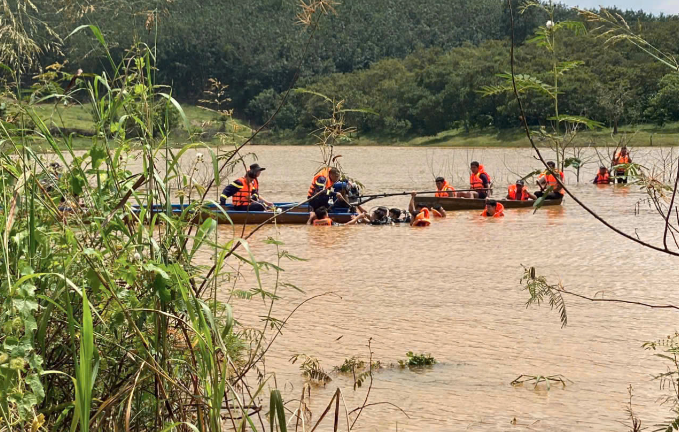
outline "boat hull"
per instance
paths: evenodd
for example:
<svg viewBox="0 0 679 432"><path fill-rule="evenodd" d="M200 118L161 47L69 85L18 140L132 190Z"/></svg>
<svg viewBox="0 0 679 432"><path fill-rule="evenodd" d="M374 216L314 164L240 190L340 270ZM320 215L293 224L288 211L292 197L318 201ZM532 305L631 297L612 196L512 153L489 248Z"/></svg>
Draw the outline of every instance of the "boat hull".
<svg viewBox="0 0 679 432"><path fill-rule="evenodd" d="M283 211L275 218L276 213L269 211L240 211L234 210L232 206L228 205L218 207L213 205L206 206L197 211L197 209L191 209L187 211L188 205L172 205L170 211L174 217L179 217L183 215L192 219L192 221L197 222L211 218L216 219L219 224L228 224L241 225L245 224L258 225L263 223L290 224L302 225L307 223L310 217L310 213L311 209L306 205L296 206L296 204L283 203L276 206ZM338 223L344 223L348 222L358 214L348 211L337 211L329 213L329 217ZM154 206L154 214L167 213L167 210L158 206ZM134 209L139 212L139 208Z"/></svg>
<svg viewBox="0 0 679 432"><path fill-rule="evenodd" d="M476 210L481 210L485 208L486 199L449 198L443 197L444 198L418 196L414 199L416 204L420 203L429 206L439 204L447 211ZM535 201L497 200L500 203L507 209L526 208L532 208ZM543 206L555 206L563 204L560 198L559 200L547 200L543 201Z"/></svg>

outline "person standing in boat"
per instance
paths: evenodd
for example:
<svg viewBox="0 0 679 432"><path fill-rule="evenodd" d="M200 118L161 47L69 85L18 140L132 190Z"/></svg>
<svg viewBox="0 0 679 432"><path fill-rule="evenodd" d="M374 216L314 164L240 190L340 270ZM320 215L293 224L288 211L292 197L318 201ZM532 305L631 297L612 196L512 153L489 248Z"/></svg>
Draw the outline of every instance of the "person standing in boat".
<svg viewBox="0 0 679 432"><path fill-rule="evenodd" d="M618 184L627 184L626 168L622 165L626 165L632 163L632 160L625 145L620 150L620 152L615 155L612 161L613 166L618 166L615 171L615 176Z"/></svg>
<svg viewBox="0 0 679 432"><path fill-rule="evenodd" d="M485 170L484 166L479 164L477 161L472 161L470 165L471 172L470 179L470 187L473 191L466 194L460 193L457 195L461 197L484 199L488 198L491 186L491 178Z"/></svg>
<svg viewBox="0 0 679 432"><path fill-rule="evenodd" d="M224 188L220 197L220 203L225 206L227 198L231 198L234 210L241 211L264 211L269 207L273 207L272 203L262 198L259 194L259 184L258 179L261 173L265 168L260 167L258 163L250 165L249 169L244 176L235 180Z"/></svg>
<svg viewBox="0 0 679 432"><path fill-rule="evenodd" d="M444 177L437 177L435 180L435 184L438 192L434 195L438 198L448 198L457 197L457 193L455 193L455 188L451 186L445 179Z"/></svg>
<svg viewBox="0 0 679 432"><path fill-rule="evenodd" d="M605 166L601 166L597 175L593 181L594 184L602 184L607 185L613 182L613 179L611 179L610 174L608 170Z"/></svg>
<svg viewBox="0 0 679 432"><path fill-rule="evenodd" d="M535 200L536 196L528 191L522 179L518 179L515 184L508 187L508 193L506 197L509 200L516 200L520 201Z"/></svg>
<svg viewBox="0 0 679 432"><path fill-rule="evenodd" d="M493 217L495 218L504 217L504 206L500 203L494 200L486 200L486 206L484 210L481 214L482 217Z"/></svg>
<svg viewBox="0 0 679 432"><path fill-rule="evenodd" d="M544 171L538 178L538 184L541 189L534 194L538 199L545 195L547 189L551 187L552 191L548 193L545 199L554 200L562 199L565 192L561 184L563 183L565 178L563 172L556 169L555 163L552 161L547 162L548 170ZM559 183L555 177L558 176L562 183Z"/></svg>

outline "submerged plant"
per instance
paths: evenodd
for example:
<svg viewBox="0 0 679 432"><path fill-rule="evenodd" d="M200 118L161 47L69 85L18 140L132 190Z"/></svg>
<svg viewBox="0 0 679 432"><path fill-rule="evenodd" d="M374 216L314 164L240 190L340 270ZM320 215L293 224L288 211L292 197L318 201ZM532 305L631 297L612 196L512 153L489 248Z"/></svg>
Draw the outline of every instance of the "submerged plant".
<svg viewBox="0 0 679 432"><path fill-rule="evenodd" d="M551 384L556 383L561 384L563 388L565 388L567 379L561 375L524 375L522 374L510 383L513 386L521 386L527 383L532 383L535 390L540 383L545 383L547 390L550 390Z"/></svg>
<svg viewBox="0 0 679 432"><path fill-rule="evenodd" d="M406 354L406 359L398 361L399 366L403 368L408 367L418 367L431 366L437 364L436 359L429 354L416 354L411 351Z"/></svg>

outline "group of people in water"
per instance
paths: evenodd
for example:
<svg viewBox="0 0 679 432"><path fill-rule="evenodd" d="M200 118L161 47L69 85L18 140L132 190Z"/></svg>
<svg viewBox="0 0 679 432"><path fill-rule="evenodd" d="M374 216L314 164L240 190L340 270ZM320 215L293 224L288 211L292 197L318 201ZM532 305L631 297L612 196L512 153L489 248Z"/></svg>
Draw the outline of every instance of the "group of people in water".
<svg viewBox="0 0 679 432"><path fill-rule="evenodd" d="M349 225L363 223L376 225L399 224L409 224L413 226L429 226L434 218L446 218L446 212L439 203L429 207L416 199L417 193L412 192L408 210L403 210L396 208L378 207L370 213L351 201L361 196L358 187L350 181L341 179L341 172L336 167L326 167L318 172L313 178L307 194L307 201L310 212L308 224L316 226ZM442 176L435 179L436 191L435 198L452 198L485 199L485 208L479 216L499 218L504 216L504 205L490 197L492 190L492 180L482 164L475 161L470 164L469 189L457 191ZM244 176L235 180L226 186L222 192L220 201L223 206L231 198L234 211L266 211L274 205L259 195L259 177L264 168L255 163L251 165ZM564 193L564 173L557 169L555 162L547 162L548 169L539 175L537 181L540 190L531 193L526 187L524 179L519 179L508 188L505 200L527 201L542 198L549 200L562 200ZM632 162L626 147L622 147L620 152L616 153L612 162L616 168L615 177L611 177L607 168L602 166L593 182L597 184L610 184L616 179L621 183L626 183L625 165ZM354 209L358 214L349 221L342 224L333 221L329 214L331 209L335 212L347 212Z"/></svg>

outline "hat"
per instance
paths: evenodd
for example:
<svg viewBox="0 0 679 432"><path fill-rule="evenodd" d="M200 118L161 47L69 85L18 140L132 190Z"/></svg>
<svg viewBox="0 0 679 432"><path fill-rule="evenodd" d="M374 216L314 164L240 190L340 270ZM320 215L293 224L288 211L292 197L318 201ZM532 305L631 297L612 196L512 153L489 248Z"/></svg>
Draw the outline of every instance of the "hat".
<svg viewBox="0 0 679 432"><path fill-rule="evenodd" d="M520 180L517 180L515 184L518 185L524 186L525 183L524 182L522 179L518 179Z"/></svg>
<svg viewBox="0 0 679 432"><path fill-rule="evenodd" d="M260 172L265 170L267 168L263 168L258 164L256 163L249 166L250 170L254 172Z"/></svg>

